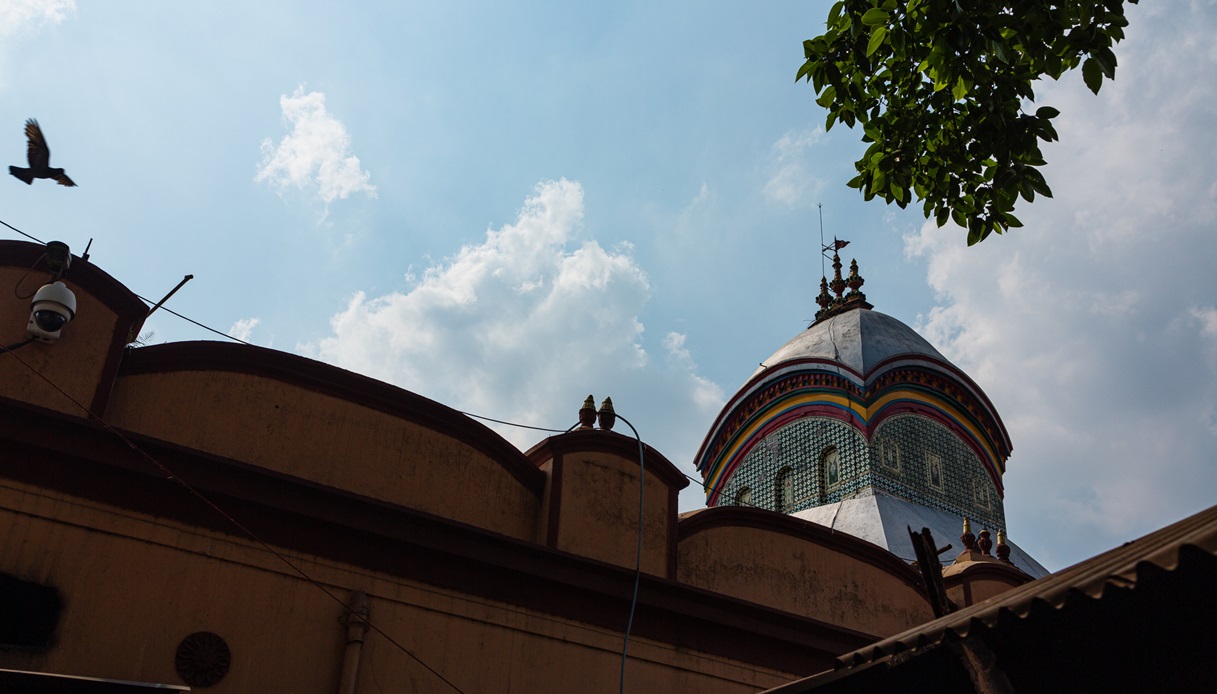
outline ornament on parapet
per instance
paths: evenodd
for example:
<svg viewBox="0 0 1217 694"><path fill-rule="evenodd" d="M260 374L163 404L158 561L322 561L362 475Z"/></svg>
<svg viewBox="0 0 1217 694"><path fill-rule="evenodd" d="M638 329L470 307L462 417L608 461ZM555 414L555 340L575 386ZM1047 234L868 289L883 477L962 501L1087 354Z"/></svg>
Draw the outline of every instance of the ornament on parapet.
<svg viewBox="0 0 1217 694"><path fill-rule="evenodd" d="M598 415L599 425L602 430L612 430L616 420L616 414L610 397L606 397L602 403Z"/></svg>
<svg viewBox="0 0 1217 694"><path fill-rule="evenodd" d="M583 430L592 429L596 421L596 410L593 395L589 394L579 411L579 425L578 429Z"/></svg>
<svg viewBox="0 0 1217 694"><path fill-rule="evenodd" d="M960 539L965 551L976 551L976 536L972 533L969 519L965 518L963 524L963 530Z"/></svg>
<svg viewBox="0 0 1217 694"><path fill-rule="evenodd" d="M987 529L982 529L978 536L977 545L984 556L991 556L991 551L993 544L990 533Z"/></svg>
<svg viewBox="0 0 1217 694"><path fill-rule="evenodd" d="M996 556L1001 561L1008 563L1012 563L1010 557L1011 549L1007 542L1007 538L1003 529L998 531L997 538L997 543L995 549Z"/></svg>

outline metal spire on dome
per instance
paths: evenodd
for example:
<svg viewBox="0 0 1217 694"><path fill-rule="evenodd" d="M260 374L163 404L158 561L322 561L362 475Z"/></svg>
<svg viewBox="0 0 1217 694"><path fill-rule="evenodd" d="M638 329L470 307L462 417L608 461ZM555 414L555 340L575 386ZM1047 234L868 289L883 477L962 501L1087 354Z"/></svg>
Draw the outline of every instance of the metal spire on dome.
<svg viewBox="0 0 1217 694"><path fill-rule="evenodd" d="M856 259L851 260L850 271L847 279L841 273L842 263L838 252L851 242L834 237L832 244L822 244L822 256L827 259L830 250L834 272L833 280L829 281L826 276L822 275L820 292L815 301L821 308L815 315L814 325L830 317L858 308L871 309L872 305L866 302L866 295L859 290L865 281L859 273ZM847 294L845 288L850 290Z"/></svg>

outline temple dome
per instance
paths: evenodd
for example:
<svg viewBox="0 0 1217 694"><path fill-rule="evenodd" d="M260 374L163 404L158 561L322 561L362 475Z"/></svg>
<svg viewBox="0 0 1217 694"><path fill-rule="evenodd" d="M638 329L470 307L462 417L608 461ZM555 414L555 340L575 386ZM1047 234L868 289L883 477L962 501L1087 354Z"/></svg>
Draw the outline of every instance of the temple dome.
<svg viewBox="0 0 1217 694"><path fill-rule="evenodd" d="M810 359L834 361L865 379L879 365L901 356L927 358L950 365L949 361L926 340L911 328L895 318L873 310L859 308L827 318L813 325L789 341L762 363L752 376L787 362Z"/></svg>
<svg viewBox="0 0 1217 694"><path fill-rule="evenodd" d="M725 404L700 446L696 459L710 506L751 506L795 516L871 541L906 559L909 537L896 531L911 523L925 523L942 542L968 521L995 532L1005 532L1003 473L1012 445L995 407L977 384L906 323L874 310L859 289L864 282L854 261L846 280L838 252L846 243L836 239L824 252L833 252L833 280L821 279L816 322L772 353ZM1019 550L1012 554L1015 564L1031 575L1044 574L1044 569Z"/></svg>

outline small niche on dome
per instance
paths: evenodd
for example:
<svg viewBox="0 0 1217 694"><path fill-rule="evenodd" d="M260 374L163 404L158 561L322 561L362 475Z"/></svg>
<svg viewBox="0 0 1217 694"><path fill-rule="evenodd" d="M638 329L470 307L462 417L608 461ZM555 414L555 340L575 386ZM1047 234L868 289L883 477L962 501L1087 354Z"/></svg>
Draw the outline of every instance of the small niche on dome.
<svg viewBox="0 0 1217 694"><path fill-rule="evenodd" d="M935 454L931 453L927 455L927 483L930 488L940 492L944 490L942 462L940 457Z"/></svg>
<svg viewBox="0 0 1217 694"><path fill-rule="evenodd" d="M876 452L879 463L882 468L887 471L898 475L901 470L901 453L899 445L895 440L887 437L881 437L876 444Z"/></svg>
<svg viewBox="0 0 1217 694"><path fill-rule="evenodd" d="M992 496L990 492L990 486L984 478L974 477L972 481L973 494L974 502L979 509L992 510Z"/></svg>
<svg viewBox="0 0 1217 694"><path fill-rule="evenodd" d="M829 446L822 451L820 459L820 466L823 477L825 490L829 492L833 491L840 487L841 481L840 458L838 449L834 446Z"/></svg>
<svg viewBox="0 0 1217 694"><path fill-rule="evenodd" d="M792 470L789 466L785 466L777 474L775 478L775 497L774 510L780 513L788 513L792 511L794 499L794 483Z"/></svg>

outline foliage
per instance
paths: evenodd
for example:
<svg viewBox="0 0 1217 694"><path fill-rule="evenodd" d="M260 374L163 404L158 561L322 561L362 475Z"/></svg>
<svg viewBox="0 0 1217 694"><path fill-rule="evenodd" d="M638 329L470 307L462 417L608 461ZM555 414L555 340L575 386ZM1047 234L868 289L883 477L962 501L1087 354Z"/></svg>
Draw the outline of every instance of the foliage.
<svg viewBox="0 0 1217 694"><path fill-rule="evenodd" d="M1038 167L1045 165L1038 143L1059 139L1051 121L1060 112L1046 105L1028 113L1034 97L1033 82L1044 75L1055 79L1080 65L1086 86L1097 94L1105 77L1113 80L1117 61L1111 47L1125 36L1124 0L842 0L831 6L825 34L803 42L806 59L795 80L808 79L818 95L817 103L828 109L827 129L838 122L862 128L868 149L855 166L859 174L847 184L862 191L866 200L878 197L904 208L916 197L941 227L949 218L968 230L969 245L1022 223L1012 213L1019 196L1031 203L1037 194L1051 198L1051 191Z"/></svg>

